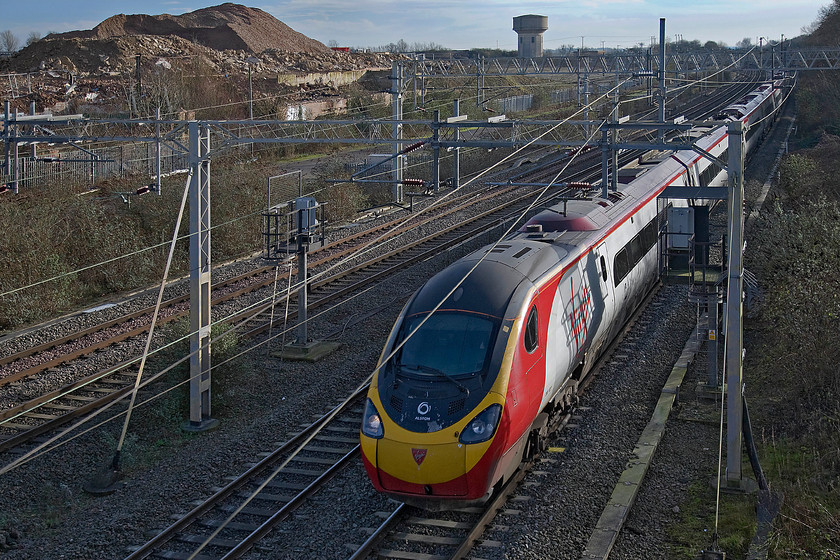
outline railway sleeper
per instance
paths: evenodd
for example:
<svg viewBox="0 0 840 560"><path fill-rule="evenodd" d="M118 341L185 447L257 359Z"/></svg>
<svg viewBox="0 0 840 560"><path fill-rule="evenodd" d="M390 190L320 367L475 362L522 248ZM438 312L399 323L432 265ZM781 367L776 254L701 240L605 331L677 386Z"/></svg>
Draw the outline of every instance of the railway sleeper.
<svg viewBox="0 0 840 560"><path fill-rule="evenodd" d="M215 537L209 543L209 545L229 549L233 549L241 542L238 540ZM175 537L178 541L191 544L203 544L206 540L206 536L200 535L192 535L182 534Z"/></svg>

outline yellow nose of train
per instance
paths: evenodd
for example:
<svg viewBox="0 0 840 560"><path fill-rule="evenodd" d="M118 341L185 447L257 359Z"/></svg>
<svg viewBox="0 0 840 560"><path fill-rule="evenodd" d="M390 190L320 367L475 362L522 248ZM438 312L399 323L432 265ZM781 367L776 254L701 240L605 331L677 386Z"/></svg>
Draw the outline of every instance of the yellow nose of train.
<svg viewBox="0 0 840 560"><path fill-rule="evenodd" d="M502 398L492 393L487 395L478 410L489 410L489 422L481 414L470 416L450 427L430 433L413 432L400 427L386 416L380 416L378 410L383 406L372 388L365 413L365 421L361 438L362 454L365 467L376 490L393 496L403 501L411 501L412 497L462 501L480 499L486 495L492 473L491 465L496 463L494 450L498 445L494 437L501 416ZM464 435L483 440L475 443L464 443ZM378 426L379 430L366 430L370 425Z"/></svg>

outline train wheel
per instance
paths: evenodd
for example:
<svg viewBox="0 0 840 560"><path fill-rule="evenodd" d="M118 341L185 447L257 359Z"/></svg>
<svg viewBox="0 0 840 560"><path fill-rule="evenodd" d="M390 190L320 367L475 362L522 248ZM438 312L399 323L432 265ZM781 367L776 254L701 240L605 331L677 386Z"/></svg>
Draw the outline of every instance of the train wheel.
<svg viewBox="0 0 840 560"><path fill-rule="evenodd" d="M536 419L529 434L524 455L526 460L530 460L537 456L542 451L546 448L548 439L548 421L549 417L547 413L542 413Z"/></svg>

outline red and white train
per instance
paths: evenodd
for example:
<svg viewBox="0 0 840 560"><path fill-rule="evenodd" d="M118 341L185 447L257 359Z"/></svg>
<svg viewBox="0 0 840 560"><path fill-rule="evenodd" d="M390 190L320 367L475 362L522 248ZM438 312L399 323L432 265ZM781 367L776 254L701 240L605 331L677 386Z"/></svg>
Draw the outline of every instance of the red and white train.
<svg viewBox="0 0 840 560"><path fill-rule="evenodd" d="M578 384L659 276L658 251L661 217L665 202L657 198L668 185L695 186L719 183L726 174L696 151L679 151L655 163L636 165L631 181L605 198L574 199L538 212L515 234L464 257L433 277L412 296L394 325L369 390L361 431L362 456L368 476L376 489L406 503L436 508L482 500L514 472L526 454L533 452L550 420L575 400ZM745 123L747 148L751 149L768 126L781 94L775 84L765 84L725 110L720 118L739 119ZM697 130L695 144L726 162L727 136L725 125Z"/></svg>

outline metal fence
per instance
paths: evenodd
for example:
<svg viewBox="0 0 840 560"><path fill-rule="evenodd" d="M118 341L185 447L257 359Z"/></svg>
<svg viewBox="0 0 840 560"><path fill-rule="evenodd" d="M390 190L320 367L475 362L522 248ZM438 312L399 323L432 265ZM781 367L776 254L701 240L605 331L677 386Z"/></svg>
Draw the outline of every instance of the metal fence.
<svg viewBox="0 0 840 560"><path fill-rule="evenodd" d="M116 177L138 176L153 177L156 173L156 147L154 143L133 143L98 148L50 150L40 147L35 158L30 155L11 159L9 170L0 176L3 183L11 183L14 176L13 170L17 164L18 187L23 188L44 182L59 184L94 183L101 180ZM188 168L188 154L174 152L163 144L161 150L161 176Z"/></svg>
<svg viewBox="0 0 840 560"><path fill-rule="evenodd" d="M509 113L525 111L531 108L534 96L531 94L528 94L498 99L492 102L499 113Z"/></svg>

